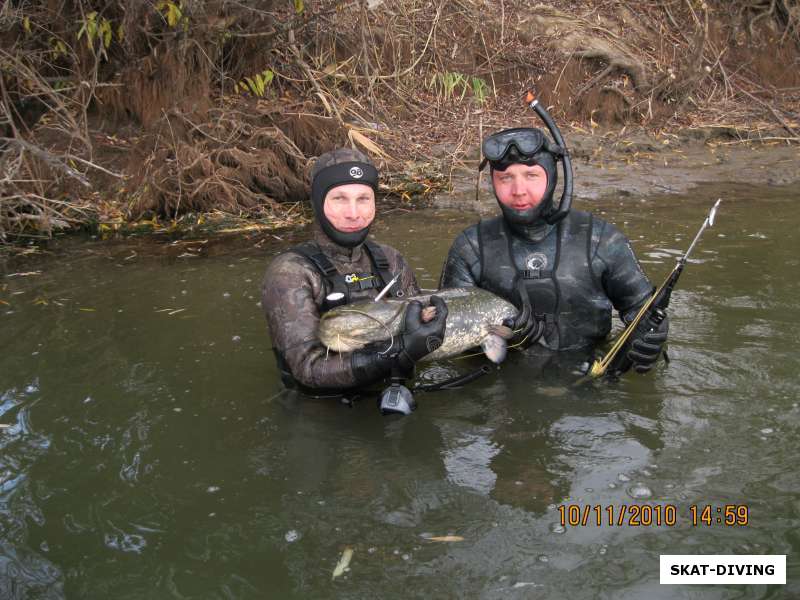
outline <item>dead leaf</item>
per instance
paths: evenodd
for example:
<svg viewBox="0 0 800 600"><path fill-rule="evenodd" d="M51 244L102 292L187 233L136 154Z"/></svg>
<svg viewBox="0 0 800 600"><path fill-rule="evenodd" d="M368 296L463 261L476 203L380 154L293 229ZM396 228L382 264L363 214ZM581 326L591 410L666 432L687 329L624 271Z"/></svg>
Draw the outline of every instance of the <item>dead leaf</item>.
<svg viewBox="0 0 800 600"><path fill-rule="evenodd" d="M336 566L332 574L332 579L341 576L348 568L352 558L353 554L353 549L350 547L346 547L343 552L341 557Z"/></svg>
<svg viewBox="0 0 800 600"><path fill-rule="evenodd" d="M387 160L390 159L389 155L379 146L365 135L354 128L348 128L348 137L352 143L357 144L361 146L370 153L378 156L383 159Z"/></svg>

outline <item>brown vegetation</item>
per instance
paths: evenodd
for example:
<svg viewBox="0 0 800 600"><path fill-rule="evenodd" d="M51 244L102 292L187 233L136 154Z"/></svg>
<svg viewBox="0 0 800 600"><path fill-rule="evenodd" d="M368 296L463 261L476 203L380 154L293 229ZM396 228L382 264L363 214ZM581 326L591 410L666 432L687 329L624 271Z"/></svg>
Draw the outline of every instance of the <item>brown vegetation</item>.
<svg viewBox="0 0 800 600"><path fill-rule="evenodd" d="M517 100L525 89L533 86L557 116L577 124L638 125L653 129L678 126L723 125L761 132L768 124L782 128L781 139L798 139L800 1L796 0L709 0L545 2L533 5L522 0L400 0L396 2L314 0L162 0L130 3L117 0L8 0L0 9L0 240L112 220L116 222L154 217L176 220L184 214L213 211L272 220L306 197L308 160L337 144L356 144L382 163L387 173L409 177L418 191L433 190L430 172L447 171L477 147L478 131L530 119ZM392 177L389 188L407 197ZM419 164L435 162L422 175Z"/></svg>
<svg viewBox="0 0 800 600"><path fill-rule="evenodd" d="M264 111L243 112L230 108L211 108L203 125L196 124L182 112L176 110L164 115L154 132L141 138L132 151L132 161L127 171L133 174L131 198L130 217L136 219L155 214L176 218L182 212L202 212L214 209L230 214L270 217L279 209L278 202L300 202L307 197L307 157L316 155L344 141L339 131L329 120L313 115L303 116ZM295 143L294 139L303 140L303 150Z"/></svg>

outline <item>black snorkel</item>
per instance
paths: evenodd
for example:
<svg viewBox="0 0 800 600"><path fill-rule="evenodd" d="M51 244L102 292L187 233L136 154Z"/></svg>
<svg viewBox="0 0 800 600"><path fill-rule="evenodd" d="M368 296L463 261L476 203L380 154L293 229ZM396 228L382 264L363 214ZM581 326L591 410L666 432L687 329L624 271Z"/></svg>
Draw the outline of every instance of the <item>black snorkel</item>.
<svg viewBox="0 0 800 600"><path fill-rule="evenodd" d="M549 224L554 224L563 219L569 212L571 205L573 193L573 175L570 156L561 132L547 111L539 102L535 97L533 91L528 91L526 98L526 102L531 109L533 109L546 126L554 141L563 151L560 157L562 161L562 165L564 174L564 186L561 198L557 209L545 217L545 221Z"/></svg>

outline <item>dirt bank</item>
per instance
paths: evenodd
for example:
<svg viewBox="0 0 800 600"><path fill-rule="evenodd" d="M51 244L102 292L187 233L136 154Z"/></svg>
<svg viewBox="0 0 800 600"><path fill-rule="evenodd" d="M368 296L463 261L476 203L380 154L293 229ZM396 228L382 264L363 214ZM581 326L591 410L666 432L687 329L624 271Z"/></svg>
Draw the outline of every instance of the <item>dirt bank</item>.
<svg viewBox="0 0 800 600"><path fill-rule="evenodd" d="M706 132L702 136L695 130L680 130L675 133L652 136L641 134L628 136L611 133L604 135L589 135L575 131L566 135L573 159L575 197L589 200L607 196L636 199L656 194L683 193L703 183L750 183L757 185L787 186L800 183L800 146L780 141L746 142L730 138L727 131L721 138L719 132ZM487 176L481 177L481 192L476 202L477 157L472 157L452 175L452 191L437 194L433 202L434 207L467 209L482 214L495 212L496 205Z"/></svg>
<svg viewBox="0 0 800 600"><path fill-rule="evenodd" d="M695 180L695 175L666 171L674 162L719 167L718 178L741 176L742 169L723 170L725 144L737 145L747 140L800 142L800 49L798 0L760 0L645 2L631 0L568 2L405 0L340 3L333 0L238 2L171 0L155 3L120 3L113 0L46 1L41 3L7 2L0 9L0 128L0 242L52 236L54 232L87 228L104 235L133 230L205 232L208 227L282 227L306 221L307 172L312 158L337 145L348 144L368 152L382 167L384 192L397 206L415 207L445 193L473 168L482 133L533 121L520 98L533 87L567 134L578 171L577 194L591 194L602 188L637 195ZM708 177L709 169L698 169L696 177Z"/></svg>

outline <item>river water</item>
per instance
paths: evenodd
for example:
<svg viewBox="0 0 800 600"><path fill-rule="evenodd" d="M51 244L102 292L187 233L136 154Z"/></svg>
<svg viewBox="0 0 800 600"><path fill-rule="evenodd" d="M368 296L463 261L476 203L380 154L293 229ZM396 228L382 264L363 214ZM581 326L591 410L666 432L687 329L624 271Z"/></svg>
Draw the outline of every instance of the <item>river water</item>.
<svg viewBox="0 0 800 600"><path fill-rule="evenodd" d="M227 243L61 241L50 255L8 260L0 270L0 598L459 598L791 598L800 596L799 353L800 328L797 188L700 186L690 194L578 203L624 228L650 277L660 282L689 243L716 197L723 197L716 226L705 233L672 298L669 366L618 381L576 386L570 368L542 366L517 352L502 368L460 390L420 394L418 410L410 417L381 417L371 396L349 406L281 392L259 301L260 277L272 256L303 235L278 239L268 233ZM787 554L787 586L659 586L660 554ZM399 248L411 262L423 287L434 288L449 243L476 215L429 210L382 216L375 236ZM619 511L622 505L674 512L671 524L635 526L629 522L561 526L561 506ZM747 525L717 523L727 504L746 507ZM349 570L334 579L332 572L346 547L354 550ZM710 524L692 522L691 506L712 506ZM425 377L465 367L453 363L426 368Z"/></svg>

